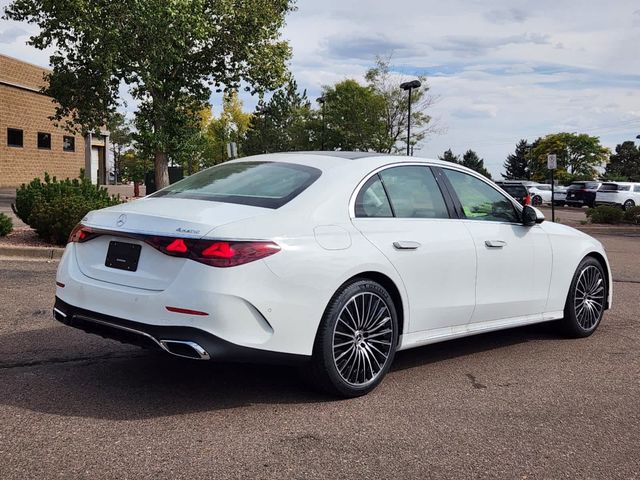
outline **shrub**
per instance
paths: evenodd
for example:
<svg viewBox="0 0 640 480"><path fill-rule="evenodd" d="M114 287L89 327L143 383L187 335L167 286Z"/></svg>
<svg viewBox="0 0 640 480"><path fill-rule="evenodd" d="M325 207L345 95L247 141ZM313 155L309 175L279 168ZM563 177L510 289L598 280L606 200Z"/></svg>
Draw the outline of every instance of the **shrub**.
<svg viewBox="0 0 640 480"><path fill-rule="evenodd" d="M607 224L616 224L622 222L624 214L623 210L617 207L605 205L601 205L594 208L591 208L587 210L586 214L590 219L592 223Z"/></svg>
<svg viewBox="0 0 640 480"><path fill-rule="evenodd" d="M624 213L624 221L630 223L638 225L640 225L640 206L633 206L635 207L628 208Z"/></svg>
<svg viewBox="0 0 640 480"><path fill-rule="evenodd" d="M63 245L66 241L72 229L89 211L115 205L121 202L120 198L110 196L106 188L94 185L84 177L81 170L80 178L72 180L68 179L60 181L45 174L44 183L37 178L28 184L23 184L16 193L16 202L14 208L15 214L31 227L35 229L39 237L50 242Z"/></svg>
<svg viewBox="0 0 640 480"><path fill-rule="evenodd" d="M0 213L0 236L6 236L12 231L13 227L13 223L11 218L5 214L4 213Z"/></svg>

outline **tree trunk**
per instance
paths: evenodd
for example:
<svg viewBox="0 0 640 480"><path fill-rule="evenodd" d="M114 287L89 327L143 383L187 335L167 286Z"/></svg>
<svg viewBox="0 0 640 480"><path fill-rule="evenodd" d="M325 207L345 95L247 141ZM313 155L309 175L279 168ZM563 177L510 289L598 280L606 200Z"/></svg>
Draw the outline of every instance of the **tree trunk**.
<svg viewBox="0 0 640 480"><path fill-rule="evenodd" d="M155 154L155 179L156 189L159 190L168 186L169 185L168 164L168 156L166 152L156 151Z"/></svg>

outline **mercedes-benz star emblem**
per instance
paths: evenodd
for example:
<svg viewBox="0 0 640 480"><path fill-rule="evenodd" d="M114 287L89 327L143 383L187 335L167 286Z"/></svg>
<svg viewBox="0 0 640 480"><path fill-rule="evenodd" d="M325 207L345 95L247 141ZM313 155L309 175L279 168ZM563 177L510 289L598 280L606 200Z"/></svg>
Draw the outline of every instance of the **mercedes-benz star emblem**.
<svg viewBox="0 0 640 480"><path fill-rule="evenodd" d="M118 218L116 224L119 227L123 226L126 222L127 221L127 217L126 214L121 214Z"/></svg>

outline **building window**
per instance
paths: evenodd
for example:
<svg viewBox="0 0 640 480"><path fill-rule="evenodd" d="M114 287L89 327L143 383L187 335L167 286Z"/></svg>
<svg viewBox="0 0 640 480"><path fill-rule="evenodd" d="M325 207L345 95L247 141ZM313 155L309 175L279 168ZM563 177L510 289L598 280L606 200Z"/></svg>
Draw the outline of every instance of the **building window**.
<svg viewBox="0 0 640 480"><path fill-rule="evenodd" d="M38 132L37 137L37 143L38 149L46 149L50 150L51 148L51 134L42 132Z"/></svg>
<svg viewBox="0 0 640 480"><path fill-rule="evenodd" d="M75 150L75 137L69 136L64 136L63 141L63 150L66 152L74 152Z"/></svg>
<svg viewBox="0 0 640 480"><path fill-rule="evenodd" d="M23 147L23 130L19 129L7 128L7 145L13 147Z"/></svg>

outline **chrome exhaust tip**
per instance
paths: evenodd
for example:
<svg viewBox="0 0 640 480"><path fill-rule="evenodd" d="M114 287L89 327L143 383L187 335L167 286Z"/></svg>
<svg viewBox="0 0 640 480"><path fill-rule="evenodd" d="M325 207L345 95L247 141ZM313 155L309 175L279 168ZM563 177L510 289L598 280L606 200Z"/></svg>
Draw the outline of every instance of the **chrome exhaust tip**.
<svg viewBox="0 0 640 480"><path fill-rule="evenodd" d="M163 349L167 352L177 357L201 360L210 360L211 358L207 351L198 344L192 341L172 340L159 340L158 342Z"/></svg>

